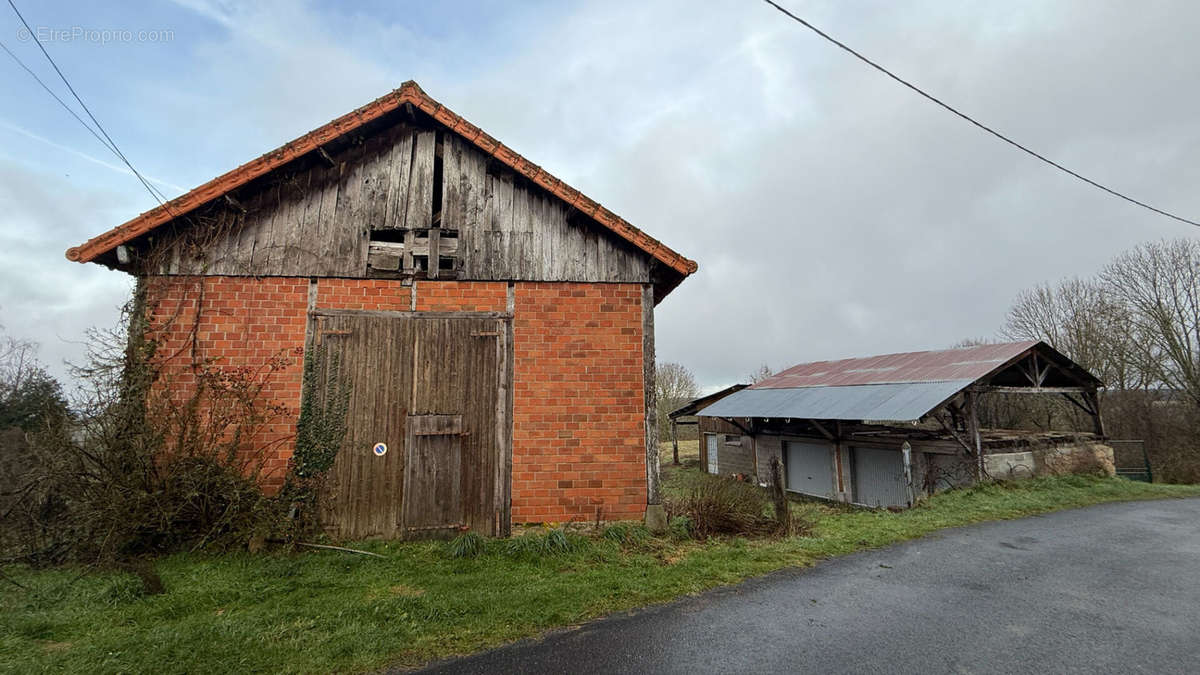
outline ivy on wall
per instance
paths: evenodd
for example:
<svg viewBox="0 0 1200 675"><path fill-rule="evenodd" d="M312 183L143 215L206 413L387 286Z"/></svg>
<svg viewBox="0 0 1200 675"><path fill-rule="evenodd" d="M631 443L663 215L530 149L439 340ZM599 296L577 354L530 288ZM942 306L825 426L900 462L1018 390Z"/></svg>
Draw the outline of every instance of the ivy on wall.
<svg viewBox="0 0 1200 675"><path fill-rule="evenodd" d="M297 436L292 471L295 477L304 480L320 477L331 468L342 445L348 430L346 422L350 393L350 388L341 372L341 360L338 354L330 352L322 345L310 350L305 360L302 383L302 400L297 426Z"/></svg>

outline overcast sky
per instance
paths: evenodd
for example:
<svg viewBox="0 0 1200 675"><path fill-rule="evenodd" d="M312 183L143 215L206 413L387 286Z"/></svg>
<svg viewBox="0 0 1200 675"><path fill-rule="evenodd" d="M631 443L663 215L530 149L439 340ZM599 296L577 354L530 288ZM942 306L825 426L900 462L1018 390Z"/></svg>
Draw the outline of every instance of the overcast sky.
<svg viewBox="0 0 1200 675"><path fill-rule="evenodd" d="M739 381L763 362L777 369L797 362L948 346L964 338L995 336L1018 290L1071 275L1091 275L1116 253L1146 240L1199 234L1194 229L1111 198L1003 145L852 59L760 2L442 2L312 3L181 0L174 3L49 3L17 2L35 28L68 31L46 45L89 106L139 170L172 197L411 80L465 117L701 265L699 270L657 308L658 358L685 363L707 388ZM1089 176L1192 219L1200 217L1200 3L1135 1L873 2L783 0L794 11L958 107ZM152 199L112 156L5 55L0 56L0 322L10 334L36 340L53 373L81 353L80 340L87 326L111 324L131 285L124 274L66 261L63 251L154 206ZM67 94L6 6L2 8L0 38L65 98ZM131 30L130 43L70 37L73 28Z"/></svg>

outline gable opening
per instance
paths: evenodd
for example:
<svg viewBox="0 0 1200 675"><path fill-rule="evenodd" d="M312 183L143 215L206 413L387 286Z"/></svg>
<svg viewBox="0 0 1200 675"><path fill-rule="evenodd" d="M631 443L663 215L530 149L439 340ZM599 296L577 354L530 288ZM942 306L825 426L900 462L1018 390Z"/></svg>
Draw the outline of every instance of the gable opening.
<svg viewBox="0 0 1200 675"><path fill-rule="evenodd" d="M385 213L382 221L371 225L369 232L367 271L369 277L412 279L457 279L460 270L458 229L443 228L443 215L445 132L439 129L423 128L416 130L402 142L401 151L393 154L391 178L399 180L400 191L389 196L391 211Z"/></svg>

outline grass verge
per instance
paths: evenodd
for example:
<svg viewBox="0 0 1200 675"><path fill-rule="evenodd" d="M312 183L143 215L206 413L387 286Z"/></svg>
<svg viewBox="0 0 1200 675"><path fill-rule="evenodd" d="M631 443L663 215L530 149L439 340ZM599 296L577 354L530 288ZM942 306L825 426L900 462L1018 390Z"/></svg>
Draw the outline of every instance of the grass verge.
<svg viewBox="0 0 1200 675"><path fill-rule="evenodd" d="M383 554L383 559L326 552L261 555L175 555L157 562L168 593L143 597L136 577L119 573L83 573L71 569L33 570L9 565L0 581L0 671L175 672L266 671L295 672L362 671L389 665L413 665L454 654L470 652L641 605L664 601L788 566L809 565L822 558L894 543L943 528L1113 501L1200 496L1200 486L1151 485L1114 479L1068 477L980 487L943 494L907 512L866 511L815 503L793 505L816 524L812 536L762 539L726 538L700 542L645 536L628 527L588 536L531 532L519 541L487 541L457 548L444 542L362 544L364 549ZM668 480L677 485L690 480L695 469L672 468Z"/></svg>

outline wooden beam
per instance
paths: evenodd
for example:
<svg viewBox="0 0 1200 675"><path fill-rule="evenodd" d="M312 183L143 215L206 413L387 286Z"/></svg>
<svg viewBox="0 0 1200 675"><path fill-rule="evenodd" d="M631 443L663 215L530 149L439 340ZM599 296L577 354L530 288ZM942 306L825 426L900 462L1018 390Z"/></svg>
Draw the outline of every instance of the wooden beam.
<svg viewBox="0 0 1200 675"><path fill-rule="evenodd" d="M331 168L336 166L336 162L329 154L324 147L320 146L316 147L316 152L321 159Z"/></svg>
<svg viewBox="0 0 1200 675"><path fill-rule="evenodd" d="M981 385L970 388L978 393L1005 393L1028 394L1049 394L1072 393L1085 393L1088 389L1082 386L1072 387L1043 387L1037 386L1023 387L988 385Z"/></svg>
<svg viewBox="0 0 1200 675"><path fill-rule="evenodd" d="M982 480L986 473L984 463L978 417L977 392L967 390L965 400L970 445L976 457L976 480Z"/></svg>
<svg viewBox="0 0 1200 675"><path fill-rule="evenodd" d="M645 415L645 422L647 497L647 506L661 504L659 480L660 476L657 415L656 408L654 324L654 290L652 284L644 284L642 290L643 380Z"/></svg>
<svg viewBox="0 0 1200 675"><path fill-rule="evenodd" d="M232 208L244 214L248 211L232 194L226 193L223 197L224 202Z"/></svg>
<svg viewBox="0 0 1200 675"><path fill-rule="evenodd" d="M505 312L440 311L442 312L370 310L358 310L326 309L322 308L311 311L314 316L364 316L382 318L437 319L504 319L511 318L512 314Z"/></svg>
<svg viewBox="0 0 1200 675"><path fill-rule="evenodd" d="M429 230L428 235L427 271L425 276L429 279L437 279L440 266L440 228L434 227Z"/></svg>
<svg viewBox="0 0 1200 675"><path fill-rule="evenodd" d="M1095 434L1102 438L1106 436L1105 427L1099 401L1098 392L1094 389L1084 394L1084 399L1092 409L1092 415Z"/></svg>
<svg viewBox="0 0 1200 675"><path fill-rule="evenodd" d="M815 420L809 420L810 423L824 436L831 441L836 441L837 437L826 429L821 423Z"/></svg>
<svg viewBox="0 0 1200 675"><path fill-rule="evenodd" d="M1094 415L1095 411L1091 407L1075 398L1069 393L1062 393L1061 395L1072 404L1088 415Z"/></svg>

